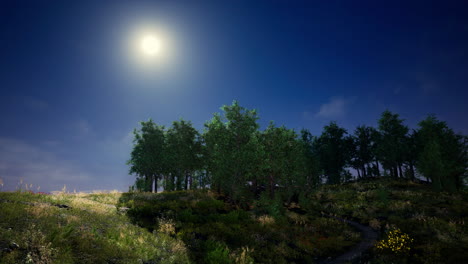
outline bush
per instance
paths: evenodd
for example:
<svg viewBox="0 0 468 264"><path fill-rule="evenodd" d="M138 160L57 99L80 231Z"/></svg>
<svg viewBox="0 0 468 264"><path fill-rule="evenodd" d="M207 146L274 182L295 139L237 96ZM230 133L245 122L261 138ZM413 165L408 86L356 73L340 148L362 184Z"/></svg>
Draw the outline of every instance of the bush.
<svg viewBox="0 0 468 264"><path fill-rule="evenodd" d="M411 249L412 244L414 239L410 238L408 234L404 233L398 228L390 229L387 234L385 239L381 240L376 244L376 248L384 253L389 254L402 255L406 255Z"/></svg>
<svg viewBox="0 0 468 264"><path fill-rule="evenodd" d="M205 258L205 263L212 264L229 264L233 263L229 256L229 250L226 245L223 244L219 242L211 240L208 240L205 244L208 253L207 254Z"/></svg>

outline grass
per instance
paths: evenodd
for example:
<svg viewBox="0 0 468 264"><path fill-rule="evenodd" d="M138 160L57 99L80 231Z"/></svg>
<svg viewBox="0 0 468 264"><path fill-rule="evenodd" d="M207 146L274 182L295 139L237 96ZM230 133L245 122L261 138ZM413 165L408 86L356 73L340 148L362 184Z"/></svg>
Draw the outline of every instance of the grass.
<svg viewBox="0 0 468 264"><path fill-rule="evenodd" d="M468 258L468 195L467 190L456 193L434 192L430 186L415 183L404 180L393 180L389 178L380 178L333 186L324 186L312 195L307 206L308 211L326 211L342 217L349 218L370 226L381 233L382 237L381 245L394 243L391 232L393 230L401 230L402 234L407 234L409 239L413 240L410 250L391 251L375 248L371 257L373 263L465 263Z"/></svg>
<svg viewBox="0 0 468 264"><path fill-rule="evenodd" d="M118 211L115 206L121 194L117 193L87 194L63 194L52 195L34 194L27 192L2 192L0 196L0 263L188 263L187 250L182 242L163 233L152 233L147 230L131 224L126 216ZM65 205L69 208L61 208L55 205Z"/></svg>
<svg viewBox="0 0 468 264"><path fill-rule="evenodd" d="M381 235L375 247L360 259L368 263L465 263L468 258L468 194L466 190L458 193L435 192L428 186L401 180L378 178L340 185L323 186L301 198L300 204L285 205L278 199L270 200L264 196L247 206L248 210L243 210L223 201L223 197L209 191L182 191L158 193L78 193L34 194L26 191L0 192L0 263L313 263L328 257L338 256L360 241L360 234L348 225L329 217L323 217L323 213L354 220L370 227Z"/></svg>
<svg viewBox="0 0 468 264"><path fill-rule="evenodd" d="M273 200L267 202L262 199L253 205L253 209L249 211L242 210L222 201L220 197L211 192L195 191L184 191L155 194L143 193L133 193L123 194L119 205L129 207L128 214L133 223L146 228L150 231L163 232L175 238L181 239L187 246L191 260L196 263L311 263L320 258L337 255L345 251L350 247L360 241L360 234L345 224L335 219L299 214L285 209L281 202L278 207Z"/></svg>

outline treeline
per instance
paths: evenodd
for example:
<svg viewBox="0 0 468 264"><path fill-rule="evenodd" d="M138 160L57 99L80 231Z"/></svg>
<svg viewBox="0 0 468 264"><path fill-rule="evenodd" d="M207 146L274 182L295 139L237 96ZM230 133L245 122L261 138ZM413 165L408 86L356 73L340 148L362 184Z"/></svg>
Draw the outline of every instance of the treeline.
<svg viewBox="0 0 468 264"><path fill-rule="evenodd" d="M138 177L132 189L142 191L156 191L160 183L166 191L202 188L210 188L225 195L234 202L254 199L261 195L268 195L271 199L276 197L286 201L296 199L308 193L322 183L337 184L345 182L353 178L349 168L355 169L358 178L386 176L416 180L416 175L423 175L438 191L456 191L461 189L467 176L467 136L458 135L443 122L432 115L418 123L418 130L410 130L399 116L389 111L382 112L377 128L369 126L358 126L351 134L335 122L325 126L321 135L314 136L306 129L302 129L299 134L283 126L278 127L272 121L264 131L259 130L257 110L248 110L234 101L232 105L221 107L222 113L215 113L212 119L204 124L204 131L200 134L192 125L190 121L180 120L174 122L168 129L151 121L141 122L141 129L134 129L134 144L129 162L130 172Z"/></svg>

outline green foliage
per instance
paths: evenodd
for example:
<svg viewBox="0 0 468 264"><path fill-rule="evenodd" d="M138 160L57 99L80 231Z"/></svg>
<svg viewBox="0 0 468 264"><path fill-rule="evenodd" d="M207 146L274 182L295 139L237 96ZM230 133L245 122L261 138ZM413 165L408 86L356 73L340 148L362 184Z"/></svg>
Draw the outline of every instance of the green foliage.
<svg viewBox="0 0 468 264"><path fill-rule="evenodd" d="M319 254L336 254L343 251L345 247L355 243L359 240L359 236L348 226L338 221L324 222L320 224L320 220L311 221L307 215L286 215L287 211L278 195L273 204L268 197L268 193L264 193L260 199L261 203L254 203L253 212L240 209L236 206L217 199L223 198L214 193L194 191L195 192L166 192L158 194L152 194L132 193L123 195L121 201L121 207L131 204L135 205L127 212L133 222L143 226L152 231L156 230L163 231L160 226L156 227L155 222L164 217L164 223L170 223L174 225L175 237L180 238L187 246L191 260L196 263L273 263L308 262ZM331 241L335 241L319 252L306 247L300 246L299 238L311 242L313 237L326 236ZM344 233L349 234L352 239L346 241L339 237ZM163 230L173 230L171 227ZM278 216L275 219L271 214Z"/></svg>
<svg viewBox="0 0 468 264"><path fill-rule="evenodd" d="M165 153L166 163L166 172L169 177L166 181L165 190L178 190L191 188L193 190L193 180L192 178L196 170L202 168L201 149L201 145L200 136L197 130L194 129L190 121L186 122L185 120L181 119L182 120L173 122L172 127L166 132L166 149Z"/></svg>
<svg viewBox="0 0 468 264"><path fill-rule="evenodd" d="M301 131L301 138L300 143L302 144L303 148L304 167L305 181L303 185L305 190L299 195L302 195L311 191L317 187L321 184L320 177L321 172L320 163L319 157L317 151L314 147L314 142L318 139L314 135L313 137L309 130L303 129Z"/></svg>
<svg viewBox="0 0 468 264"><path fill-rule="evenodd" d="M375 191L378 201L381 202L384 206L388 205L389 199L389 195L388 190L382 187L379 188L375 190Z"/></svg>
<svg viewBox="0 0 468 264"><path fill-rule="evenodd" d="M348 136L346 130L333 122L326 126L319 137L313 137L308 130L303 129L299 137L294 130L275 126L273 122L263 131L259 131L257 110L248 110L235 101L230 105L221 106L222 113L215 113L212 119L206 123L202 136L192 126L191 122L183 120L173 122L172 127L165 131L163 126L158 126L151 120L141 123L141 129L135 132L135 143L129 162L131 172L137 175L135 186L130 190L151 191L152 186L160 181L166 191L209 187L224 196L227 201L245 209L251 208L253 201L264 191L268 192L271 200L278 194L283 202L297 202L320 185L324 176L328 184L339 184L354 179L348 167L353 167L361 177L381 176L380 165L384 168L383 175L415 180L415 168L429 179L436 190L455 191L464 188L463 182L467 180L467 137L454 134L445 124L431 116L419 123L420 129L411 133L397 114L385 110L378 121L378 130L368 126L357 126L353 136Z"/></svg>
<svg viewBox="0 0 468 264"><path fill-rule="evenodd" d="M152 191L152 183L157 183L159 176L164 172L165 164L163 156L165 146L164 137L164 127L156 125L151 119L146 122L141 122L141 128L138 132L135 128L134 133L134 144L130 159L127 163L130 167L129 174L136 174L141 179L137 184L136 189L144 191ZM140 188L144 186L141 190ZM157 185L155 189L157 190Z"/></svg>
<svg viewBox="0 0 468 264"><path fill-rule="evenodd" d="M229 250L226 245L223 244L219 242L211 240L209 240L205 243L206 251L208 252L205 259L205 263L212 264L229 264L233 263L229 256Z"/></svg>
<svg viewBox="0 0 468 264"><path fill-rule="evenodd" d="M358 126L355 131L352 137L354 148L351 150L353 151L352 156L351 166L357 170L360 176L364 177L371 176L378 176L378 175L373 168L374 165L372 163L376 161L376 152L378 136L378 132L375 128L367 126Z"/></svg>
<svg viewBox="0 0 468 264"><path fill-rule="evenodd" d="M260 199L254 202L254 211L256 215L264 215L266 214L271 216L275 218L275 219L279 219L283 216L284 216L285 209L284 209L282 201L279 194L277 194L273 200L265 193L263 193L260 197Z"/></svg>
<svg viewBox="0 0 468 264"><path fill-rule="evenodd" d="M303 153L303 146L297 138L297 136L294 130L286 129L286 127L275 127L274 123L271 121L266 130L261 134L261 142L266 155L263 164L265 178L262 179L266 184L271 198L275 198L275 189L277 185L283 187L283 194L287 195L285 200L290 200L297 190L301 189L306 184L304 170L305 161Z"/></svg>
<svg viewBox="0 0 468 264"><path fill-rule="evenodd" d="M399 115L386 110L382 113L381 117L378 121L378 127L381 135L378 147L378 156L384 167L384 169L390 170L391 175L394 177L399 177L399 169L401 173L401 167L404 161L405 153L406 149L405 145L407 141L407 135L409 131L408 127L402 124L404 120L399 118ZM400 177L404 177L401 174Z"/></svg>
<svg viewBox="0 0 468 264"><path fill-rule="evenodd" d="M352 139L346 136L347 132L346 129L339 127L335 122L331 122L329 125L325 126L321 136L317 139L315 146L319 154L320 163L327 178L327 184L337 184L343 181L342 176L343 176L344 168L351 160L352 146Z"/></svg>
<svg viewBox="0 0 468 264"><path fill-rule="evenodd" d="M206 129L203 136L206 147L206 155L208 159L208 168L213 178L212 187L224 193L229 196L235 201L239 200L249 176L252 176L251 172L256 166L258 162L258 141L256 138L256 132L259 126L257 122L258 119L256 110L248 110L240 106L236 100L231 106L223 106L222 108L224 115L215 114L212 120L204 125Z"/></svg>
<svg viewBox="0 0 468 264"><path fill-rule="evenodd" d="M431 179L433 187L437 190L451 191L451 192L462 189L463 184L463 177L465 177L468 160L467 151L468 147L466 138L455 134L452 130L447 127L446 123L438 120L433 116L429 116L419 123L420 128L417 132L416 139L419 155L417 161L417 169L428 178Z"/></svg>
<svg viewBox="0 0 468 264"><path fill-rule="evenodd" d="M369 224L374 230L391 230L398 227L401 232L406 234L414 241L409 251L401 251L402 254L393 254L391 248L386 247L385 252L376 249L369 257L372 263L463 263L462 259L466 258L466 246L459 241L468 241L468 229L466 225L468 210L468 197L465 192L450 193L446 192L434 192L430 186L401 179L395 181L393 177L374 179L366 179L342 185L328 186L323 186L313 195L314 199L303 205L309 211L314 210L332 213L344 218L352 218L364 224ZM386 236L381 236L385 241L389 242ZM396 245L394 240L389 245Z"/></svg>

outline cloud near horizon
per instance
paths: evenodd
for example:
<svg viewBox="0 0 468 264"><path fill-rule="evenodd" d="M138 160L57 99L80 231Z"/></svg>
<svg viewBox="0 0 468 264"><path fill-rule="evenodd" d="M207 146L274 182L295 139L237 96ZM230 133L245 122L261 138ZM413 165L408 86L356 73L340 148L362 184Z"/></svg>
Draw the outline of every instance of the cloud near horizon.
<svg viewBox="0 0 468 264"><path fill-rule="evenodd" d="M71 186L75 186L84 181L90 181L92 178L90 174L75 164L59 157L52 153L21 140L10 138L0 137L0 177L4 182L3 190L14 190L18 188L20 183L26 184L32 184L32 190L37 191L49 191L60 190L64 185Z"/></svg>

